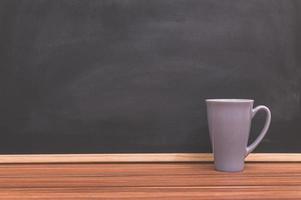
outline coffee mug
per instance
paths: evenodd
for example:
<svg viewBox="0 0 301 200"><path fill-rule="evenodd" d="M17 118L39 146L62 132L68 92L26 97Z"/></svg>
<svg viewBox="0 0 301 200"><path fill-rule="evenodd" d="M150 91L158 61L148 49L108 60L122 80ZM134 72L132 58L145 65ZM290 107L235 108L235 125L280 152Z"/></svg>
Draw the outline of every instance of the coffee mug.
<svg viewBox="0 0 301 200"><path fill-rule="evenodd" d="M206 99L207 109L207 115L209 132L214 158L215 169L219 171L235 172L244 170L244 160L247 155L252 152L265 136L269 127L271 120L271 111L265 106L261 105L254 108L253 107L254 100L244 99ZM266 112L266 119L265 124L261 132L257 138L252 144L248 146L248 141L252 118L254 117L257 112L262 110Z"/></svg>

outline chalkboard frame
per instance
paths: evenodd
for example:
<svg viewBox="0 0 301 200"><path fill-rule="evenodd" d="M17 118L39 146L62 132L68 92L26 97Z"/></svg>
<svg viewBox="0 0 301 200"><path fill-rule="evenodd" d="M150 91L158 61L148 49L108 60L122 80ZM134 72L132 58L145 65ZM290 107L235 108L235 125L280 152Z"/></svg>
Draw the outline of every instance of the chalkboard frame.
<svg viewBox="0 0 301 200"><path fill-rule="evenodd" d="M0 164L9 164L42 163L112 163L141 162L145 163L150 162L212 162L213 158L211 153L140 153L128 154L123 154L28 154L0 155ZM247 162L301 162L301 153L251 153L246 159Z"/></svg>

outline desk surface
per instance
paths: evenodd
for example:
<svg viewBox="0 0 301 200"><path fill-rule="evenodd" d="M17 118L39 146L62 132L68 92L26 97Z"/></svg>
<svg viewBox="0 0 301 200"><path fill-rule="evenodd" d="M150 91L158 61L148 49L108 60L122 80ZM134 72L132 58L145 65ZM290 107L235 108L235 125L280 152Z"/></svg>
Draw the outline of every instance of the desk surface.
<svg viewBox="0 0 301 200"><path fill-rule="evenodd" d="M146 164L138 163L126 164L121 164L20 164L16 165L12 164L4 164L0 165L0 199L93 199L182 199L271 199L301 199L301 163L248 163L244 172L240 173L225 173L213 171L213 163L160 163Z"/></svg>

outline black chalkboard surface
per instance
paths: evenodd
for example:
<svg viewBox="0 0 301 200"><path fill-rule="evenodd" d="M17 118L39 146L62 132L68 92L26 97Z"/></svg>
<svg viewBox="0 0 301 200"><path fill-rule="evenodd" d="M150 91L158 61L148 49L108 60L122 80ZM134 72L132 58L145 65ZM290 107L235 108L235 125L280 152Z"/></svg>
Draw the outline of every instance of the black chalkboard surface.
<svg viewBox="0 0 301 200"><path fill-rule="evenodd" d="M31 153L79 153L184 152L210 152L210 148L204 98L255 98L255 104L265 104L272 110L272 123L269 133L258 148L256 152L301 152L301 1L263 0L231 0L227 1L213 0L18 0L1 0L0 5L0 154ZM253 123L250 141L255 138L263 125L264 115L257 116Z"/></svg>

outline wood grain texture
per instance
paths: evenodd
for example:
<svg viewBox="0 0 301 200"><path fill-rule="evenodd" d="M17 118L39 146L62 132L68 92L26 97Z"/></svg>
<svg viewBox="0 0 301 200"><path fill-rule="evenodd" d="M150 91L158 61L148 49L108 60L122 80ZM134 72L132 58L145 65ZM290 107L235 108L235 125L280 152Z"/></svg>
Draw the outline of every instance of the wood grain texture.
<svg viewBox="0 0 301 200"><path fill-rule="evenodd" d="M131 154L44 154L22 155L0 155L0 164L3 163L88 163L123 162L212 162L213 158L211 153L139 153ZM301 161L301 153L254 153L249 155L246 159L247 162L297 162Z"/></svg>
<svg viewBox="0 0 301 200"><path fill-rule="evenodd" d="M154 187L138 188L128 187L118 188L114 187L110 188L79 188L59 189L55 188L39 189L28 189L0 190L0 193L3 199L66 199L70 200L77 199L127 199L136 200L134 199L158 200L189 200L223 200L244 199L249 200L282 199L299 200L301 196L301 187L251 187L246 187L196 187L192 188L182 187Z"/></svg>
<svg viewBox="0 0 301 200"><path fill-rule="evenodd" d="M0 164L0 199L109 199L220 199L301 199L301 163L247 163L244 171L240 173L227 173L214 171L213 163L114 163L92 164Z"/></svg>

